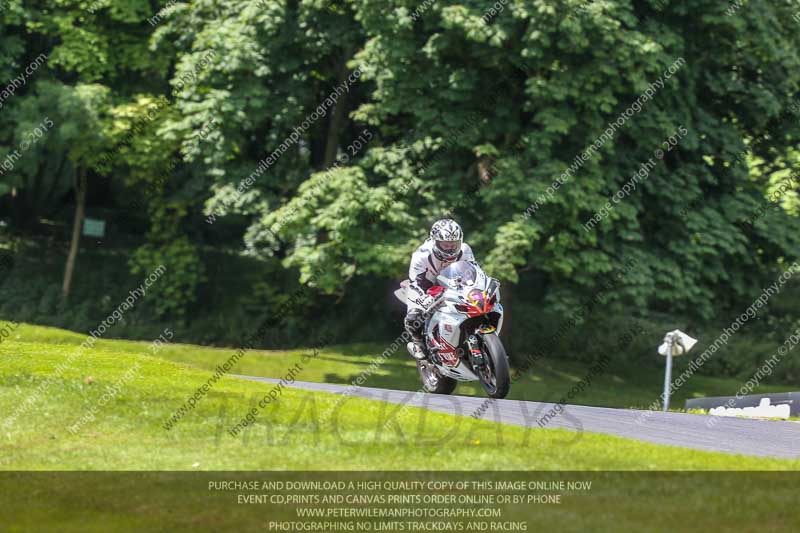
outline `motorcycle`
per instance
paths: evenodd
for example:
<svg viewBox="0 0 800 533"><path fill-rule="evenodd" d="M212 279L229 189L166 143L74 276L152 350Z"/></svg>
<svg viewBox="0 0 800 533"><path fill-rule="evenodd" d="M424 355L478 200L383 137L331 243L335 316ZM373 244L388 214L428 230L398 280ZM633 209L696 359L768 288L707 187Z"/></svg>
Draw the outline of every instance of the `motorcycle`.
<svg viewBox="0 0 800 533"><path fill-rule="evenodd" d="M427 318L423 329L426 346L429 357L423 361L416 362L424 390L431 393L451 394L459 381L479 381L489 396L493 398L504 398L510 390L510 374L507 354L499 336L503 320L503 308L500 302L499 281L486 275L476 262L459 261L446 266L437 277L437 284L429 289L428 294L435 300L426 311ZM408 302L407 289L410 282L406 280L394 294L404 303ZM412 300L410 304L422 308Z"/></svg>

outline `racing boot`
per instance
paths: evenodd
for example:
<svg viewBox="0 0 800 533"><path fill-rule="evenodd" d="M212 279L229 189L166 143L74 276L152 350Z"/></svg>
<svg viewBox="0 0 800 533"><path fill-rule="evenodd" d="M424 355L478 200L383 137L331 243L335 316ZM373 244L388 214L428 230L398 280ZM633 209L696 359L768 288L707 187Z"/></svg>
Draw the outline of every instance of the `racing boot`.
<svg viewBox="0 0 800 533"><path fill-rule="evenodd" d="M414 339L407 343L407 349L410 355L416 360L422 361L427 359L427 355L423 339L419 338L420 339Z"/></svg>

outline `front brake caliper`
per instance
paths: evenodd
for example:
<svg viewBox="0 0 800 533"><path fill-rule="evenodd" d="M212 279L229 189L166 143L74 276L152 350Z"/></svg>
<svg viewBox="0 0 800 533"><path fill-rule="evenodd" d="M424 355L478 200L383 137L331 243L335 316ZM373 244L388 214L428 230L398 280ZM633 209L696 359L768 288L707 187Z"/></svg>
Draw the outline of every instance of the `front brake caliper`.
<svg viewBox="0 0 800 533"><path fill-rule="evenodd" d="M469 335L467 342L470 354L470 360L474 366L480 366L484 364L484 359L483 355L478 338L474 335Z"/></svg>

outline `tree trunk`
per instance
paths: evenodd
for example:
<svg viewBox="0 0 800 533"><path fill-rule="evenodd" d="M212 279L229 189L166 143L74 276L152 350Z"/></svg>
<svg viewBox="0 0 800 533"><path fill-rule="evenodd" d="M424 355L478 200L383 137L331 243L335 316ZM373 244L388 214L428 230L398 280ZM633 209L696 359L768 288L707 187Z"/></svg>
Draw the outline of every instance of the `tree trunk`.
<svg viewBox="0 0 800 533"><path fill-rule="evenodd" d="M338 99L334 107L333 113L329 121L324 156L323 166L325 169L329 168L335 163L339 145L339 139L347 118L348 98L349 92L344 92ZM337 83L339 87L345 82L350 74L345 64L349 56L344 56L337 67Z"/></svg>
<svg viewBox="0 0 800 533"><path fill-rule="evenodd" d="M76 204L71 243L67 259L62 289L62 296L65 301L68 299L70 293L75 264L77 256L82 226L84 217L87 183L85 166L78 169L78 176L76 186Z"/></svg>

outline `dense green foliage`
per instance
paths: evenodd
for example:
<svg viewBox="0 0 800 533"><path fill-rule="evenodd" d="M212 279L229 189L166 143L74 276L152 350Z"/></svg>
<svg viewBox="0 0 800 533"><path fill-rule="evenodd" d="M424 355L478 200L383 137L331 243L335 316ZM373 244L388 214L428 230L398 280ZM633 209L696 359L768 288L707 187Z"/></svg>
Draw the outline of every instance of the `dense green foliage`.
<svg viewBox="0 0 800 533"><path fill-rule="evenodd" d="M289 300L286 325L271 332L266 345L301 344L315 329L335 329L342 340L387 338L400 327L390 292L433 220L449 214L461 222L480 262L504 282L511 340L517 349L535 346L628 264L635 265L552 353L588 358L615 345L601 333L636 316L662 332L665 326L687 328L709 341L800 256L800 203L797 180L800 163L800 26L795 2L753 0L733 11L726 2L634 0L517 0L501 3L474 0L201 0L164 4L139 0L62 0L44 3L10 0L0 16L0 90L21 75L26 82L0 99L0 163L16 150L24 153L0 174L0 207L7 221L5 235L21 266L46 253L57 259L43 280L18 267L4 289L3 313L84 329L94 326L154 265L165 264L170 272L138 310L142 323L178 322L199 342L238 342ZM75 296L58 302L59 266L69 238L80 171L88 172L87 216L107 220L107 237L91 247L110 256L125 255L127 272L106 280L109 270L87 260L87 236L77 260ZM708 368L738 375L775 347L800 321L795 289L788 287L747 331L765 345ZM247 256L247 274L226 278L220 273L243 255ZM54 123L28 150L19 148L46 117ZM48 59L28 75L29 67L42 53ZM654 348L651 336L637 355ZM625 196L603 208L622 189Z"/></svg>

